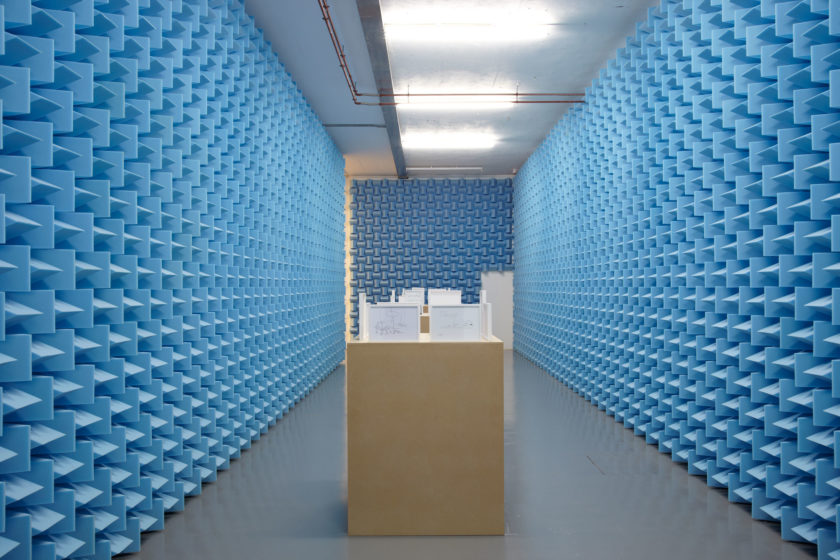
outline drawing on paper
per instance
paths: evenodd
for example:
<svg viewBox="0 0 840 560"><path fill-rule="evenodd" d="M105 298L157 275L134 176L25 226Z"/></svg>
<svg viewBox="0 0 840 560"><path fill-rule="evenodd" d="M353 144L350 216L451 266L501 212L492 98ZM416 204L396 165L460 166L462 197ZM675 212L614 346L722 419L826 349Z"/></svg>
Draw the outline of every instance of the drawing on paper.
<svg viewBox="0 0 840 560"><path fill-rule="evenodd" d="M481 335L481 316L479 304L463 304L447 306L430 306L430 336L432 340L479 340Z"/></svg>
<svg viewBox="0 0 840 560"><path fill-rule="evenodd" d="M403 319L400 312L396 309L387 309L375 324L374 329L379 336L388 336L401 335L407 332L408 326Z"/></svg>
<svg viewBox="0 0 840 560"><path fill-rule="evenodd" d="M440 317L442 324L442 329L447 330L451 330L472 329L475 325L475 324L472 318L457 310L452 310L446 309L440 311Z"/></svg>
<svg viewBox="0 0 840 560"><path fill-rule="evenodd" d="M416 340L419 334L419 307L415 305L406 305L382 303L369 307L367 316L370 340Z"/></svg>

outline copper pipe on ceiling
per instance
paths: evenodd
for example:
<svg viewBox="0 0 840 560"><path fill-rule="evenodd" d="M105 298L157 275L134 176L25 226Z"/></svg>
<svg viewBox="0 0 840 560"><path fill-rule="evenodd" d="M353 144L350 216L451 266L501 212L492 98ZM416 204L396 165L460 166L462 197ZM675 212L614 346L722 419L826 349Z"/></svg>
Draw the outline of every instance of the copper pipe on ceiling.
<svg viewBox="0 0 840 560"><path fill-rule="evenodd" d="M325 0L317 0L322 13L322 16L325 22L334 48L339 60L339 64L342 70L353 100L355 104L360 104L357 98L357 92L354 81L350 72L343 49L338 38L334 25L329 12L329 8Z"/></svg>
<svg viewBox="0 0 840 560"><path fill-rule="evenodd" d="M465 96L514 97L514 100L508 100L488 101L487 103L542 104L570 104L583 103L584 99L576 100L521 100L520 97L582 97L586 94L578 93L521 93L517 92L505 93L422 93L417 94L388 92L370 93L358 91L351 73L348 62L329 11L327 0L317 0L341 68L353 101L355 105L376 106L393 106L401 104L393 101L366 102L360 101L358 97L375 97L379 99L402 97L454 97Z"/></svg>
<svg viewBox="0 0 840 560"><path fill-rule="evenodd" d="M509 97L514 96L534 97L539 96L566 97L582 97L586 95L582 93L530 93L514 92L506 93L502 92L498 93L413 93L409 92L405 93L386 92L384 91L378 94L358 93L356 95L363 96L394 97L437 96L493 96L500 97L505 96Z"/></svg>
<svg viewBox="0 0 840 560"><path fill-rule="evenodd" d="M512 100L510 101L499 101L481 102L484 103L499 103L522 104L572 104L583 103L583 100ZM356 104L364 105L387 106L395 106L406 105L406 103L400 102L388 102L368 103L360 102ZM465 102L465 108L467 105Z"/></svg>

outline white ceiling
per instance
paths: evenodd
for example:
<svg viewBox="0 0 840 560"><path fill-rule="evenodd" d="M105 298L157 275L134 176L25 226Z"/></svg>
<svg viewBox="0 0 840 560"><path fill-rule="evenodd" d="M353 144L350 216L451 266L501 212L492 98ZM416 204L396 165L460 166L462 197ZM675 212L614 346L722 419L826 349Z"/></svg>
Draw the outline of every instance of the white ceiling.
<svg viewBox="0 0 840 560"><path fill-rule="evenodd" d="M660 0L380 0L394 88L398 92L493 92L506 91L535 92L583 92L615 52L635 30L636 23L645 19L645 11ZM316 0L245 0L246 11L251 14L329 131L346 160L348 176L395 176L395 169L380 107L356 106L350 96ZM467 175L509 175L519 168L569 107L564 104L517 104L498 110L422 110L398 108L401 133L431 130L475 130L493 132L499 141L491 150L430 150L404 149L407 167L480 167L482 171L470 170ZM399 41L389 34L388 22L398 20L405 10L451 8L473 10L514 7L530 13L538 12L547 23L547 37L538 41L498 42L479 44L442 44ZM359 91L376 91L369 56L354 0L331 0L330 11ZM335 124L362 124L376 127L331 127ZM409 171L409 175L430 175L435 173ZM449 170L440 174L457 175Z"/></svg>

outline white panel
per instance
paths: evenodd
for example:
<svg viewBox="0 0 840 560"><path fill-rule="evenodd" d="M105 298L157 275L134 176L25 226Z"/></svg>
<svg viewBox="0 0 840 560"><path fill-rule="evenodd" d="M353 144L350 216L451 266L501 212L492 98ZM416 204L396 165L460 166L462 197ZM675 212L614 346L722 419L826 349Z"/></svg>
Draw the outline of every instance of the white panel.
<svg viewBox="0 0 840 560"><path fill-rule="evenodd" d="M493 305L493 334L504 342L504 349L513 349L513 271L503 271L501 272L482 272L482 290L487 290L487 301Z"/></svg>
<svg viewBox="0 0 840 560"><path fill-rule="evenodd" d="M420 306L412 304L388 303L381 303L368 307L368 319L369 341L413 341L419 339L420 325Z"/></svg>
<svg viewBox="0 0 840 560"><path fill-rule="evenodd" d="M417 304L422 306L425 302L425 288L412 288L407 290L403 290L402 294L399 296L398 301L402 303L412 303Z"/></svg>
<svg viewBox="0 0 840 560"><path fill-rule="evenodd" d="M366 294L362 292L363 293L359 293L359 301L358 305L359 313L359 340L368 340L369 335L368 322L368 317L369 303L368 305Z"/></svg>
<svg viewBox="0 0 840 560"><path fill-rule="evenodd" d="M429 307L430 317L430 340L481 340L480 304L470 304L468 305L441 305Z"/></svg>
<svg viewBox="0 0 840 560"><path fill-rule="evenodd" d="M429 305L457 305L462 303L462 293L460 290L442 289L429 289L428 302Z"/></svg>
<svg viewBox="0 0 840 560"><path fill-rule="evenodd" d="M489 339L493 336L492 317L492 304L488 303L481 303L481 337L485 339Z"/></svg>

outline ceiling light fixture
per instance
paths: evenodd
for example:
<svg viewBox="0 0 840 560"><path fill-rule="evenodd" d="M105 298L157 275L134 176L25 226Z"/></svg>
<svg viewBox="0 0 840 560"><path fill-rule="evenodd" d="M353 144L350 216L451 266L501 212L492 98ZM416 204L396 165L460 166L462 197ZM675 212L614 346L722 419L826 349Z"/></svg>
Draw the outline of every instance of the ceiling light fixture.
<svg viewBox="0 0 840 560"><path fill-rule="evenodd" d="M397 97L397 108L403 110L432 110L436 111L467 110L489 110L508 109L514 106L515 97L509 94L487 95L442 95L428 96L413 94L409 94L404 97Z"/></svg>
<svg viewBox="0 0 840 560"><path fill-rule="evenodd" d="M550 13L545 9L523 10L519 8L459 8L443 4L438 7L429 7L412 10L392 10L382 14L387 39L391 41L408 42L468 44L472 43L531 42L545 39L550 35L553 23Z"/></svg>
<svg viewBox="0 0 840 560"><path fill-rule="evenodd" d="M546 39L549 35L551 29L544 24L442 24L389 24L385 26L386 36L389 41L432 43L453 43L466 44L514 42L531 42Z"/></svg>
<svg viewBox="0 0 840 560"><path fill-rule="evenodd" d="M483 171L483 167L477 166L459 166L451 167L430 166L426 167L407 167L406 170L410 172L479 172Z"/></svg>
<svg viewBox="0 0 840 560"><path fill-rule="evenodd" d="M493 148L497 143L498 139L495 134L484 132L458 132L436 131L434 132L410 132L402 135L402 144L404 149L417 150L480 150Z"/></svg>
<svg viewBox="0 0 840 560"><path fill-rule="evenodd" d="M329 35L338 59L339 66L341 69L354 104L362 106L391 106L398 105L396 99L409 96L398 92L381 90L375 93L358 91L345 53L338 35L327 4L327 0L317 0ZM584 103L584 93L552 93L548 92L526 93L517 91L514 95L515 99L512 103L519 104L571 104ZM429 93L423 95L434 96L449 96L455 94L447 93ZM359 98L376 98L376 101L363 101ZM551 19L547 14L545 20ZM546 23L545 25L556 25ZM497 95L494 93L486 95Z"/></svg>

